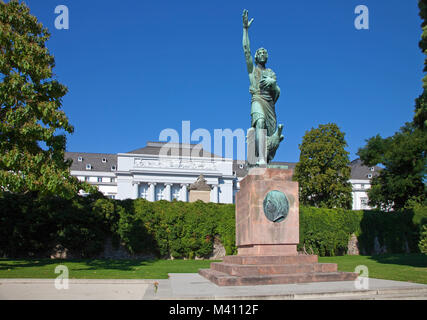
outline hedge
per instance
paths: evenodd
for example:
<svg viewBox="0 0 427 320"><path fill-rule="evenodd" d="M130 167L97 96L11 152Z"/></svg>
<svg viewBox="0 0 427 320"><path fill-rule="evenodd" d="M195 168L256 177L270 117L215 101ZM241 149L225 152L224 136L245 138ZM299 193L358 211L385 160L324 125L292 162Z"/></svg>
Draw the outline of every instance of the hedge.
<svg viewBox="0 0 427 320"><path fill-rule="evenodd" d="M147 254L165 258L184 258L207 257L212 253L215 237L224 245L227 255L236 254L235 239L235 206L231 204L220 204L197 202L192 203L159 201L150 202L143 199L131 200L117 200L107 199L102 196L79 197L69 200L53 197L39 197L35 194L15 195L5 193L0 195L0 256L9 257L48 256L57 246L67 248L74 257L94 257L102 253L107 238L111 238L114 246L122 245L132 254ZM300 207L300 243L297 249L322 256L346 254L349 237L354 234L358 237L361 254L370 254L374 252L376 242L387 249L387 253L420 252L418 244L422 227L427 220L427 207L419 206L399 212L359 211L305 207Z"/></svg>
<svg viewBox="0 0 427 320"><path fill-rule="evenodd" d="M363 210L358 211L338 209L329 209L306 207L300 207L300 243L298 247L299 250L324 256L328 256L341 255L347 253L349 237L353 234L357 235L359 250L362 254L372 254L376 253L375 246L376 242L389 253L419 252L418 244L421 230L421 226L427 218L427 207L418 207L399 211L389 212L384 212L376 210Z"/></svg>
<svg viewBox="0 0 427 320"><path fill-rule="evenodd" d="M73 257L93 257L102 253L106 239L111 238L114 246L122 245L132 254L144 254L170 258L184 258L207 257L212 253L214 241L216 237L222 242L228 255L236 254L234 218L234 205L206 203L199 201L192 203L159 201L150 202L143 199L131 200L112 200L100 196L91 198L79 197L69 200L54 197L42 198L33 194L23 195L2 194L0 198L0 256L9 257L50 256L56 247L67 248Z"/></svg>

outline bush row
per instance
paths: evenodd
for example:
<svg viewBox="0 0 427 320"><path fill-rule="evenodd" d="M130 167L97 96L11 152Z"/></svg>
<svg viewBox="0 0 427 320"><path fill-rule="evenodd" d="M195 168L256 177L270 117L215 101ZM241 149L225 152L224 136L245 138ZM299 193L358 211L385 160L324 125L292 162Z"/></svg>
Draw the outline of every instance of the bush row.
<svg viewBox="0 0 427 320"><path fill-rule="evenodd" d="M102 252L107 238L111 238L114 246L122 245L132 254L148 254L160 257L186 258L207 257L212 253L214 240L216 236L224 246L228 255L236 253L235 240L235 206L231 205L197 202L192 203L159 201L151 202L142 199L132 200L117 200L107 199L100 196L80 197L70 200L52 197L39 197L34 194L21 195L4 194L0 195L0 256L13 257L44 256L49 255L58 245L69 250L72 256L85 257L94 257ZM418 244L421 227L427 220L427 207L418 206L408 210L396 212L362 211L300 207L300 239L299 250L324 256L346 254L349 237L354 233L358 238L360 251L364 254L373 254L376 244L386 248L388 253L419 252Z"/></svg>
<svg viewBox="0 0 427 320"><path fill-rule="evenodd" d="M189 258L209 256L212 252L215 236L219 239L226 249L227 254L234 254L236 250L235 246L234 205L204 203L200 201L192 203L159 201L149 202L143 199L133 200L114 200L101 197L77 197L71 200L51 197L38 198L35 194L21 195L3 194L0 198L0 256L15 257L42 256L50 255L58 246L65 248L75 257L94 257L102 252L107 238L112 239L113 246L123 245L131 254L146 254L160 257Z"/></svg>
<svg viewBox="0 0 427 320"><path fill-rule="evenodd" d="M352 234L357 235L359 251L363 254L373 254L377 252L379 247L389 253L419 252L418 242L419 242L422 225L427 223L427 207L419 206L403 210L391 212L385 212L374 210L357 211L338 209L328 209L308 207L300 207L300 239L299 250L324 256L329 256L345 254L348 249L348 243L349 239Z"/></svg>

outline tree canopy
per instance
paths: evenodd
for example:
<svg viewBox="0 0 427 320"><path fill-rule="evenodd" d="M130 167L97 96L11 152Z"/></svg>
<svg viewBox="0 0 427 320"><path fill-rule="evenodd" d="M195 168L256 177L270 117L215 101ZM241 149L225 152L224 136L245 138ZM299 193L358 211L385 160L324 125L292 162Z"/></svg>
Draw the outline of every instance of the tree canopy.
<svg viewBox="0 0 427 320"><path fill-rule="evenodd" d="M352 188L349 182L351 170L349 166L350 162L348 157L349 153L345 149L347 144L344 138L344 133L340 131L337 125L333 123L329 123L312 129L304 134L302 143L299 147L301 151L299 161L296 166L293 179L299 182L299 197L302 204L318 207L333 208L351 208L352 200Z"/></svg>
<svg viewBox="0 0 427 320"><path fill-rule="evenodd" d="M0 1L0 138L0 186L2 191L8 191L18 193L25 193L32 191L69 196L77 193L80 188L88 189L88 185L79 183L77 179L71 176L69 170L70 162L64 160L66 137L64 133L59 134L58 131L72 133L74 129L61 109L62 99L67 92L67 88L53 78L54 58L49 52L45 44L50 36L49 31L32 15L26 5L17 1L11 1L6 4Z"/></svg>
<svg viewBox="0 0 427 320"><path fill-rule="evenodd" d="M385 168L377 176L372 179L371 188L368 192L369 201L370 205L384 209L400 209L406 206L411 199L422 203L425 199L425 186L424 182L426 165L426 160L425 155L427 143L427 136L423 130L418 129L412 123L408 123L392 136L387 138L382 138L378 135L369 139L365 147L359 149L358 153L363 163L369 166L380 164Z"/></svg>

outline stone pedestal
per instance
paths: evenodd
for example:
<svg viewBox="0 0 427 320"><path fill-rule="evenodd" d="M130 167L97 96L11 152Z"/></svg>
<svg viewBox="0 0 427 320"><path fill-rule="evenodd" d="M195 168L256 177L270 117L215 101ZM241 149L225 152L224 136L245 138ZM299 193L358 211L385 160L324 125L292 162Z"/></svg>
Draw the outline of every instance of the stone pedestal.
<svg viewBox="0 0 427 320"><path fill-rule="evenodd" d="M292 180L292 170L272 168L256 168L250 170L248 174L240 183L240 190L236 196L236 243L238 250L238 256L225 256L222 263L212 263L210 269L200 269L199 274L220 286L256 285L328 281L356 280L357 273L337 272L337 264L319 264L317 255L300 255L297 251L297 246L299 242L299 217L298 184Z"/></svg>
<svg viewBox="0 0 427 320"><path fill-rule="evenodd" d="M240 190L236 196L236 243L239 255L296 255L297 251L296 247L299 242L299 213L298 190L298 183L291 180L292 178L292 170L254 168L250 170L248 175L240 182ZM274 222L268 219L264 211L264 201L266 197L272 191L278 191L284 194L287 199L288 205L288 211L285 218L282 221Z"/></svg>

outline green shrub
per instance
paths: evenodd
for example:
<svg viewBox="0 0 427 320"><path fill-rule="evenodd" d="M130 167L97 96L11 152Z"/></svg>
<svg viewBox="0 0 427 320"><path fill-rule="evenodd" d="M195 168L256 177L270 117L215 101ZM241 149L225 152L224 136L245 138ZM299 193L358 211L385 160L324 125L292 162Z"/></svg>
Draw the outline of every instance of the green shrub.
<svg viewBox="0 0 427 320"><path fill-rule="evenodd" d="M357 235L360 232L359 227L360 212L341 209L332 209L308 207L300 206L300 242L297 249L301 251L305 249L307 253L313 253L322 256L331 256L344 254L347 250L349 237L354 233Z"/></svg>
<svg viewBox="0 0 427 320"><path fill-rule="evenodd" d="M186 258L207 257L212 253L215 238L219 239L225 248L227 255L237 254L235 242L235 206L231 204L206 203L199 201L193 203L158 201L153 203L143 199L131 200L117 200L107 199L98 194L90 197L77 197L69 200L56 197L41 197L36 194L18 195L3 193L0 197L0 256L13 257L47 255L58 245L68 249L73 256L84 257L93 257L102 251L106 238L111 238L115 246L122 244L131 254L148 254L160 257ZM391 212L369 211L359 211L305 207L300 207L300 242L297 249L324 256L342 255L347 252L348 240L353 233L358 237L361 252L367 254L374 253L375 239L391 253L398 253L408 251L417 252L425 247L425 228L421 230L420 225L427 221L427 210L425 206L416 205L401 211Z"/></svg>

